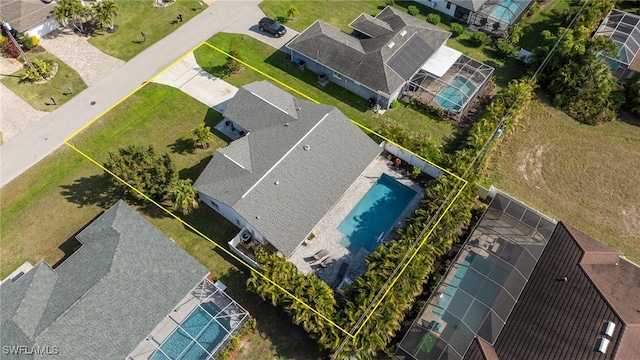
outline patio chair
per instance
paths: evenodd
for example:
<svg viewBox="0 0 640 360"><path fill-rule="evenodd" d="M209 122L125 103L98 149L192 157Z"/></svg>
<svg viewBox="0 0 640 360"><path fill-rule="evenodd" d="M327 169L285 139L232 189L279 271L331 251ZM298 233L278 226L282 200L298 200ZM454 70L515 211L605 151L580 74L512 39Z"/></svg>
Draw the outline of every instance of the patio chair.
<svg viewBox="0 0 640 360"><path fill-rule="evenodd" d="M330 259L330 257L328 254L318 259L313 261L309 264L311 267L315 266L320 265L328 259Z"/></svg>
<svg viewBox="0 0 640 360"><path fill-rule="evenodd" d="M313 258L316 260L320 260L328 255L330 253L325 249L323 249L317 252L317 253L313 255Z"/></svg>
<svg viewBox="0 0 640 360"><path fill-rule="evenodd" d="M319 265L323 268L325 268L329 265L333 263L336 260L329 256L326 257L326 258L321 261L320 261Z"/></svg>

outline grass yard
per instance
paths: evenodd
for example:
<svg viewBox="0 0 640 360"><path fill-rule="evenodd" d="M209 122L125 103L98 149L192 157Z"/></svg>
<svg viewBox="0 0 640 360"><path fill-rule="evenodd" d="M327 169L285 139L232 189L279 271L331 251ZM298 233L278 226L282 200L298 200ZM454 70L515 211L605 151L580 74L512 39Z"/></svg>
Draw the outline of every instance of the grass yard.
<svg viewBox="0 0 640 360"><path fill-rule="evenodd" d="M42 111L52 111L73 98L74 94L78 94L88 87L81 78L79 74L65 63L50 53L39 53L37 54L28 54L30 59L51 60L58 64L58 70L55 76L45 83L37 84L21 80L22 76L26 74L26 70L23 69L1 79L0 82L21 98L31 105L34 109ZM50 98L54 98L56 104L54 105ZM73 90L69 94L69 88Z"/></svg>
<svg viewBox="0 0 640 360"><path fill-rule="evenodd" d="M454 128L448 123L437 120L404 106L392 109L383 114L375 114L368 108L367 100L356 95L332 83L323 88L317 84L317 75L309 71L298 70L295 63L285 60L285 54L248 36L220 33L208 40L209 43L224 51L228 51L231 39L236 39L239 51L245 62L321 103L335 106L351 119L368 127L376 127L381 120L386 118L403 124L413 131L420 131L430 135L434 139L443 144L451 135ZM226 60L224 55L207 46L201 46L194 53L199 65L209 72L238 87L254 81L265 80L264 76L246 67L242 72L225 78L223 71L223 66Z"/></svg>
<svg viewBox="0 0 640 360"><path fill-rule="evenodd" d="M100 169L68 147L62 147L1 189L0 210L0 236L2 240L0 276L4 277L25 261L35 263L42 259L53 265L68 256L78 245L73 236L103 211L109 208L120 197L110 190L109 181ZM221 115L209 110L207 106L171 87L152 83L140 90L73 139L73 144L102 163L109 152L129 144L151 144L160 152L168 152L181 170L181 177L196 178L209 159L213 149L195 151L187 138L190 129L203 122L210 126L222 119ZM228 292L258 319L258 332L242 344L239 353L240 358L271 359L279 357L311 360L321 358L316 343L277 309L262 300L256 295L245 290L245 282L249 275L247 268L167 214L153 205L136 207L139 212L209 269L214 277L228 285ZM228 240L239 230L205 205L183 219L224 248ZM212 147L226 146L226 140L217 137Z"/></svg>
<svg viewBox="0 0 640 360"><path fill-rule="evenodd" d="M635 262L640 262L640 193L638 186L640 179L640 168L637 163L640 158L640 119L631 118L598 126L583 125L551 106L547 100L538 98L532 104L521 124L493 153L487 172L490 177L487 181L551 217L564 221L606 244L620 251Z"/></svg>
<svg viewBox="0 0 640 360"><path fill-rule="evenodd" d="M89 40L90 43L105 53L120 59L127 61L169 34L204 10L207 5L197 0L176 0L174 4L164 8L156 8L152 6L155 0L118 0L119 11L114 23L119 26L118 32L111 34L99 29ZM183 14L183 22L178 22L176 18L178 14ZM145 33L147 41L142 41L141 31Z"/></svg>
<svg viewBox="0 0 640 360"><path fill-rule="evenodd" d="M575 1L565 0L551 0L545 2L542 7L535 15L530 18L524 18L520 21L523 26L523 32L518 45L526 50L531 51L538 46L540 38L540 33L544 30L548 30L555 34L560 27L569 25L564 23L567 12Z"/></svg>

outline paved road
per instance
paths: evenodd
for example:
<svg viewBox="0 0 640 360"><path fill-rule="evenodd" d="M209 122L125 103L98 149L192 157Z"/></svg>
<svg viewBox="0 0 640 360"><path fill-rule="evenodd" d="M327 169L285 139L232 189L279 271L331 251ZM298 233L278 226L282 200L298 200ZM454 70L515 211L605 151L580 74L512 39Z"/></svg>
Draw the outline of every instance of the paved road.
<svg viewBox="0 0 640 360"><path fill-rule="evenodd" d="M88 122L103 113L129 93L205 40L237 21L242 21L245 14L254 12L259 1L218 0L200 14L178 29L96 83L62 106L4 144L0 148L0 187L5 185L62 145L65 138L84 126Z"/></svg>

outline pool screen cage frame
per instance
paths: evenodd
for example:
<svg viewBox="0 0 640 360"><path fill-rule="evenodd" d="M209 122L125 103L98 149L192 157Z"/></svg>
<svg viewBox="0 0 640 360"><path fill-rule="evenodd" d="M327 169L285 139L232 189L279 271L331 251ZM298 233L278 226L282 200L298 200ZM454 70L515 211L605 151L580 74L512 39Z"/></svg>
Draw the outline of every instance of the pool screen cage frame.
<svg viewBox="0 0 640 360"><path fill-rule="evenodd" d="M189 313L182 322L178 322L171 317L171 313L166 316L176 324L176 328L161 343L151 342L155 347L154 354L157 350L168 359L172 358L161 349L162 345L176 333L179 329L191 339L191 346L187 346L178 357L179 358L184 355L186 350L193 346L199 346L207 355L207 359L215 359L223 349L225 349L233 335L237 335L250 317L248 311L241 306L232 298L212 282L205 278L196 286L192 292L197 298L199 302ZM181 326L198 308L211 315L207 310L202 307L202 303L211 302L217 305L218 303L214 301L217 296L218 302L222 301L226 303L219 311L217 315L212 318L205 328L209 327L211 322L216 322L220 330L226 332L221 342L213 349L209 351L196 339L200 334L195 338ZM219 320L224 318L235 318L235 324L228 330ZM224 312L228 310L234 310L230 313Z"/></svg>
<svg viewBox="0 0 640 360"><path fill-rule="evenodd" d="M508 8L503 6L502 1L504 0L488 0L477 11L473 13L469 24L484 32L497 36L501 36L507 33L510 26L517 23L533 4L537 0L530 0L522 7L520 7L522 1L513 1L514 4L518 5L518 9L517 13ZM510 22L503 19L498 19L492 16L493 11L499 7L505 8L505 10L513 15Z"/></svg>
<svg viewBox="0 0 640 360"><path fill-rule="evenodd" d="M461 55L447 71L442 77L435 76L422 69L418 71L404 87L403 95L416 100L421 103L444 110L447 115L457 120L461 119L475 99L482 91L493 74L494 68L464 55ZM470 81L476 89L467 97L460 108L456 110L452 110L444 108L437 102L436 98L441 91L447 86L451 86L455 88L463 94L459 87L451 85L452 80L459 76L467 78L465 85Z"/></svg>
<svg viewBox="0 0 640 360"><path fill-rule="evenodd" d="M640 54L640 16L632 14L616 9L612 9L601 23L594 35L594 36L602 36L611 39L616 45L618 50L615 57L607 57L612 61L616 62L620 64L617 68L612 69L615 77L620 81L624 81L630 75L629 72L635 71L629 69L634 63L638 63L637 67L640 67L640 60L637 59ZM624 51L626 55L626 59L621 59L620 54ZM624 41L620 40L620 37L624 38Z"/></svg>

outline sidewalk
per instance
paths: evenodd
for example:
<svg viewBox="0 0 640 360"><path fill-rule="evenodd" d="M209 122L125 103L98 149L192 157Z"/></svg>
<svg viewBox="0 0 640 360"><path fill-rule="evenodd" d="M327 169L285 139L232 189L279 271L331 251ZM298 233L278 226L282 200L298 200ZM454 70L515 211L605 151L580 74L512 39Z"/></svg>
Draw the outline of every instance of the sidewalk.
<svg viewBox="0 0 640 360"><path fill-rule="evenodd" d="M257 7L258 1L218 0L207 9L172 33L79 94L76 97L8 141L0 147L0 187L5 185L61 146L66 138L109 109L144 83L202 42L234 23L241 20Z"/></svg>

